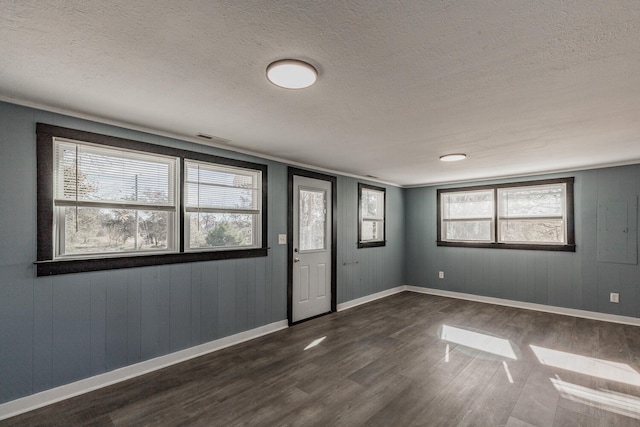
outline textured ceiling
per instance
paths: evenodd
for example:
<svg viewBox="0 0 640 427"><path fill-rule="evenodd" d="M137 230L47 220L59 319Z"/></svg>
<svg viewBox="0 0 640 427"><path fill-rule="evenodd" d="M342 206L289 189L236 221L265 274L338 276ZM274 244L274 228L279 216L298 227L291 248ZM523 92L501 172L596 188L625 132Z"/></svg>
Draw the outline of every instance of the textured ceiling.
<svg viewBox="0 0 640 427"><path fill-rule="evenodd" d="M552 1L499 0L472 2L422 0L298 1L196 1L0 0L0 96L5 99L187 137L203 132L228 141L235 148L360 176L373 175L384 181L404 185L428 184L640 162L640 2L636 0L584 0ZM273 60L298 57L319 69L319 81L308 90L281 90L265 80L265 68ZM459 163L441 163L437 157L449 152L466 152L469 159Z"/></svg>

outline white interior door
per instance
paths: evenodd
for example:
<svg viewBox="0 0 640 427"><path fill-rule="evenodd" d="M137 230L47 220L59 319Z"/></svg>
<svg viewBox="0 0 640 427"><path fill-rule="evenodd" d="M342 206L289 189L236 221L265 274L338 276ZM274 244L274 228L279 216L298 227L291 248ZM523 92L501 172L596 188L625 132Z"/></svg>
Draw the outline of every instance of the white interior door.
<svg viewBox="0 0 640 427"><path fill-rule="evenodd" d="M295 322L331 311L331 223L332 201L331 182L294 175L293 180L293 252L292 309L292 321Z"/></svg>

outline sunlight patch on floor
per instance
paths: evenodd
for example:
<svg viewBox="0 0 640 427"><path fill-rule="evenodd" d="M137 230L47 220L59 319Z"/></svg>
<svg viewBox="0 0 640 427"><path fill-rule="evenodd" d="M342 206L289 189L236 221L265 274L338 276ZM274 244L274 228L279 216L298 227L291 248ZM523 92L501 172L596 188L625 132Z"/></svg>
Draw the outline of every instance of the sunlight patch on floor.
<svg viewBox="0 0 640 427"><path fill-rule="evenodd" d="M512 346L509 340L481 333L455 327L443 325L440 332L440 337L442 340L457 344L510 359L514 360L518 359Z"/></svg>
<svg viewBox="0 0 640 427"><path fill-rule="evenodd" d="M317 346L318 345L324 340L326 339L326 335L322 337L317 339L313 341L308 345L303 349L306 350L307 350Z"/></svg>
<svg viewBox="0 0 640 427"><path fill-rule="evenodd" d="M640 374L631 367L629 365L591 357L530 345L531 348L540 362L545 365L607 380L618 382L635 386L640 386Z"/></svg>
<svg viewBox="0 0 640 427"><path fill-rule="evenodd" d="M640 398L633 396L602 389L598 390L570 383L562 380L557 375L556 378L550 378L555 388L560 392L561 396L575 402L584 404L604 410L633 418L640 419Z"/></svg>

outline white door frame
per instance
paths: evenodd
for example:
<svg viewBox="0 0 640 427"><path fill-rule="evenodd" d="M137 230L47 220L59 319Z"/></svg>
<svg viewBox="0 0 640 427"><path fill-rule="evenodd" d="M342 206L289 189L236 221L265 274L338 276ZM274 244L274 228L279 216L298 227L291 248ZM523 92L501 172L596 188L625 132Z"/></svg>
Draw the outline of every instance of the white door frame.
<svg viewBox="0 0 640 427"><path fill-rule="evenodd" d="M288 167L288 198L287 249L287 308L288 322L290 326L294 324L293 319L293 268L294 250L293 241L294 209L298 208L293 206L294 194L294 190L293 179L294 175L316 179L330 182L332 191L331 209L329 221L331 230L330 234L331 244L331 312L335 312L337 304L336 292L337 276L337 269L336 265L337 255L337 177L292 167ZM310 318L298 321L294 323L299 323L310 319Z"/></svg>

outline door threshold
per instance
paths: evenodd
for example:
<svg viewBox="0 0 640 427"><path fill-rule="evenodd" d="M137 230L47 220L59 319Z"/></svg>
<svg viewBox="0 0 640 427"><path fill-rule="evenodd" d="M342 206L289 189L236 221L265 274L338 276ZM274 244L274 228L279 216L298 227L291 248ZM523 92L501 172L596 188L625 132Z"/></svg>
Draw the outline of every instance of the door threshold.
<svg viewBox="0 0 640 427"><path fill-rule="evenodd" d="M302 323L321 317L328 315L335 312L336 311L327 311L329 312L319 314L314 316L309 317L304 319L293 322L289 322L289 326L293 326Z"/></svg>

